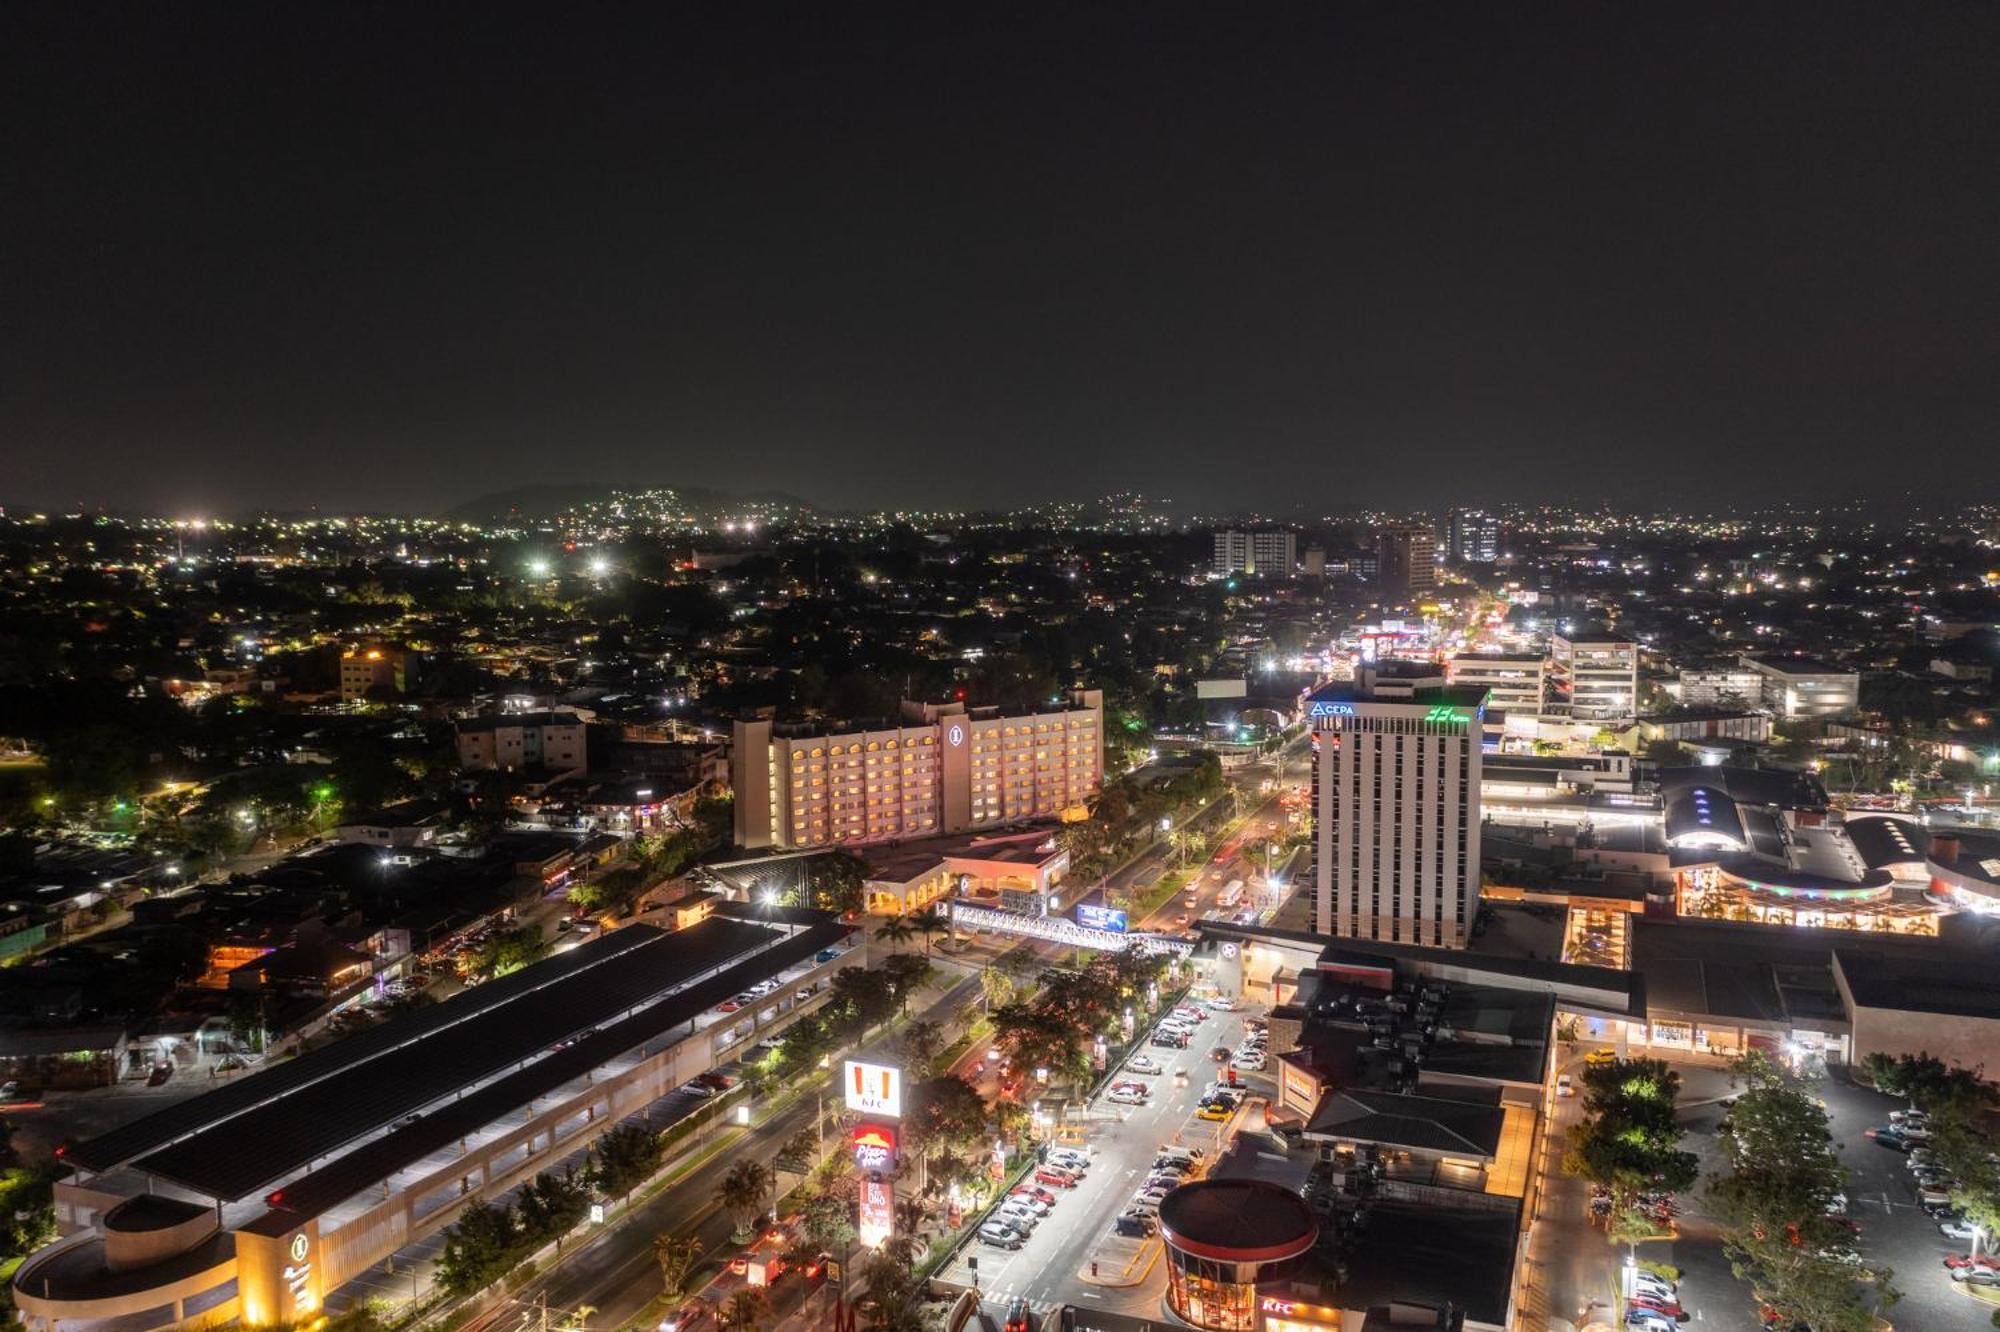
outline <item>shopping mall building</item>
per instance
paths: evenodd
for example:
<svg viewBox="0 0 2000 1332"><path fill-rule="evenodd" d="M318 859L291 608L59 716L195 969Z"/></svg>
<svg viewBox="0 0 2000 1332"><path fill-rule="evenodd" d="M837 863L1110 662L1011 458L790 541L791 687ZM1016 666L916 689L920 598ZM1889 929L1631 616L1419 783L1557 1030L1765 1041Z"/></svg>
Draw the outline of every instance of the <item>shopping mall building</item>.
<svg viewBox="0 0 2000 1332"><path fill-rule="evenodd" d="M861 935L824 914L733 904L688 929L669 932L637 923L513 974L170 1107L58 1152L71 1173L54 1186L59 1238L21 1264L12 1285L21 1320L39 1332L133 1332L224 1324L295 1325L348 1303L357 1278L452 1223L470 1203L499 1196L673 1094L686 1083L826 1002L833 971L862 960ZM758 997L739 1008L731 1000L752 991Z"/></svg>

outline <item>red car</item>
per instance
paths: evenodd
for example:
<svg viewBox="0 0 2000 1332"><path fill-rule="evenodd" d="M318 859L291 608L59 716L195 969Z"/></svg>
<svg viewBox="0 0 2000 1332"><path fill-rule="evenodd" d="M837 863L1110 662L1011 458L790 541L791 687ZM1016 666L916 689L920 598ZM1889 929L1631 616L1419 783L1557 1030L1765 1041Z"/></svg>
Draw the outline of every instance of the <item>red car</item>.
<svg viewBox="0 0 2000 1332"><path fill-rule="evenodd" d="M1677 1303L1671 1300L1642 1294L1633 1294L1628 1299L1628 1304L1633 1307L1649 1310L1677 1320L1685 1316L1685 1310Z"/></svg>
<svg viewBox="0 0 2000 1332"><path fill-rule="evenodd" d="M1023 1184L1011 1190L1012 1195L1017 1196L1027 1197L1047 1205L1054 1205L1057 1196L1048 1191L1029 1184Z"/></svg>
<svg viewBox="0 0 2000 1332"><path fill-rule="evenodd" d="M1074 1188L1077 1184L1077 1177L1072 1173L1060 1167L1045 1165L1037 1168L1033 1176L1037 1182L1063 1188Z"/></svg>
<svg viewBox="0 0 2000 1332"><path fill-rule="evenodd" d="M1983 1253L1976 1259L1969 1259L1965 1255L1955 1254L1947 1256L1942 1260L1945 1267L1949 1270L1971 1267L1977 1267L1992 1270L2000 1270L2000 1257L1990 1253Z"/></svg>

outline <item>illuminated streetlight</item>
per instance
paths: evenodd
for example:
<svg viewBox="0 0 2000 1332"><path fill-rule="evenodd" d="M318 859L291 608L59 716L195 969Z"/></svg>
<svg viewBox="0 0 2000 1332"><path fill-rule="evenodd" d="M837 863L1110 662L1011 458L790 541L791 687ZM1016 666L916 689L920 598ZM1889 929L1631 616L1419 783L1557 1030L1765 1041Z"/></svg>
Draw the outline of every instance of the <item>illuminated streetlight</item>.
<svg viewBox="0 0 2000 1332"><path fill-rule="evenodd" d="M589 567L593 576L601 578L607 575L611 569L610 561L604 557L600 556L591 559Z"/></svg>

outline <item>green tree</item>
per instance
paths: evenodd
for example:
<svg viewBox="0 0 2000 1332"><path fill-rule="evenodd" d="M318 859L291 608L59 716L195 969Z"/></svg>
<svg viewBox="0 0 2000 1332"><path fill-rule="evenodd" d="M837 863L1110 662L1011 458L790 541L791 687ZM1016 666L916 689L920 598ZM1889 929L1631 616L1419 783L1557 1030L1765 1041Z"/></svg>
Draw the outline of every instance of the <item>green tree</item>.
<svg viewBox="0 0 2000 1332"><path fill-rule="evenodd" d="M1007 972L997 967L989 967L979 973L982 994L988 1013L1013 1001L1016 989L1014 980Z"/></svg>
<svg viewBox="0 0 2000 1332"><path fill-rule="evenodd" d="M929 1147L965 1147L989 1135L991 1119L987 1103L974 1086L962 1077L947 1074L918 1081L909 1088L904 1121L905 1133Z"/></svg>
<svg viewBox="0 0 2000 1332"><path fill-rule="evenodd" d="M906 1015L910 1000L935 971L933 964L924 957L912 954L897 954L884 959L880 969L886 980L898 1012Z"/></svg>
<svg viewBox="0 0 2000 1332"><path fill-rule="evenodd" d="M888 944L893 948L899 948L917 936L919 932L908 916L898 915L883 920L876 928L876 938Z"/></svg>
<svg viewBox="0 0 2000 1332"><path fill-rule="evenodd" d="M756 1332L769 1310L769 1302L763 1291L755 1288L743 1288L732 1293L720 1310L721 1324L735 1332Z"/></svg>
<svg viewBox="0 0 2000 1332"><path fill-rule="evenodd" d="M1706 1192L1723 1229L1724 1248L1738 1277L1751 1283L1759 1298L1789 1321L1845 1332L1868 1332L1881 1308L1894 1299L1887 1270L1859 1264L1847 1226L1827 1213L1833 1199L1848 1183L1824 1112L1806 1084L1760 1052L1751 1051L1732 1067L1746 1089L1732 1108L1721 1139L1732 1166L1729 1174L1711 1181Z"/></svg>
<svg viewBox="0 0 2000 1332"><path fill-rule="evenodd" d="M901 1032L900 1044L906 1068L912 1077L926 1077L932 1070L932 1065L945 1048L945 1033L939 1023L927 1020L918 1020L907 1023Z"/></svg>
<svg viewBox="0 0 2000 1332"><path fill-rule="evenodd" d="M451 1296L462 1296L498 1283L515 1264L519 1255L521 1238L509 1207L477 1200L467 1206L447 1232L439 1260L436 1279Z"/></svg>
<svg viewBox="0 0 2000 1332"><path fill-rule="evenodd" d="M924 936L926 944L926 956L932 955L932 943L934 936L949 933L951 926L949 919L933 904L908 917L908 924Z"/></svg>
<svg viewBox="0 0 2000 1332"><path fill-rule="evenodd" d="M623 1197L658 1170L665 1151L663 1137L641 1123L617 1125L593 1144L588 1176L591 1183L608 1197Z"/></svg>
<svg viewBox="0 0 2000 1332"><path fill-rule="evenodd" d="M736 1218L736 1234L739 1239L748 1239L753 1220L761 1213L775 1188L775 1178L770 1168L754 1158L744 1157L735 1161L719 1183L715 1196L719 1206Z"/></svg>
<svg viewBox="0 0 2000 1332"><path fill-rule="evenodd" d="M1698 1168L1695 1156L1678 1148L1683 1131L1674 1114L1680 1078L1663 1060L1629 1059L1587 1068L1583 1075L1583 1117L1571 1130L1562 1168L1568 1173L1583 1176L1611 1192L1613 1227L1629 1237L1640 1226L1642 1195L1652 1190L1683 1191L1694 1183Z"/></svg>
<svg viewBox="0 0 2000 1332"><path fill-rule="evenodd" d="M824 1009L836 1034L848 1037L857 1037L892 1016L896 1007L896 999L887 976L879 970L868 970L858 967L845 967L836 972L829 983L832 993Z"/></svg>
<svg viewBox="0 0 2000 1332"><path fill-rule="evenodd" d="M809 1173L817 1160L820 1144L819 1134L812 1128L804 1128L793 1134L780 1148L774 1159L773 1165L778 1169L801 1175Z"/></svg>
<svg viewBox="0 0 2000 1332"><path fill-rule="evenodd" d="M700 1239L692 1234L664 1234L655 1238L654 1251L662 1273L663 1293L668 1302L680 1300L690 1292L695 1265L704 1250Z"/></svg>
<svg viewBox="0 0 2000 1332"><path fill-rule="evenodd" d="M810 903L815 908L840 914L859 913L865 906L866 863L855 853L842 849L823 853L812 858L807 867L807 891Z"/></svg>
<svg viewBox="0 0 2000 1332"><path fill-rule="evenodd" d="M554 1240L557 1244L589 1214L589 1185L572 1167L560 1174L550 1171L542 1172L520 1190L515 1206L519 1226L531 1249Z"/></svg>

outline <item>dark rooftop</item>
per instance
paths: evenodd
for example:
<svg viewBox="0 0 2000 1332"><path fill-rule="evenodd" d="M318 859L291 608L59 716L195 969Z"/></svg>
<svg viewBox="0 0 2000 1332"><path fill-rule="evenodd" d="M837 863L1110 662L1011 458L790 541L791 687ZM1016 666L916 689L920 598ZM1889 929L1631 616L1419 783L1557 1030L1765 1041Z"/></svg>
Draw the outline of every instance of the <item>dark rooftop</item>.
<svg viewBox="0 0 2000 1332"><path fill-rule="evenodd" d="M231 1085L164 1110L70 1149L67 1161L101 1171L126 1163L209 1196L233 1201L446 1095L534 1060L554 1044L596 1025L621 1020L632 1007L785 937L771 929L718 918L671 935L644 925L630 926L440 1005L410 1014ZM256 1153L240 1150L245 1140L264 1144Z"/></svg>

